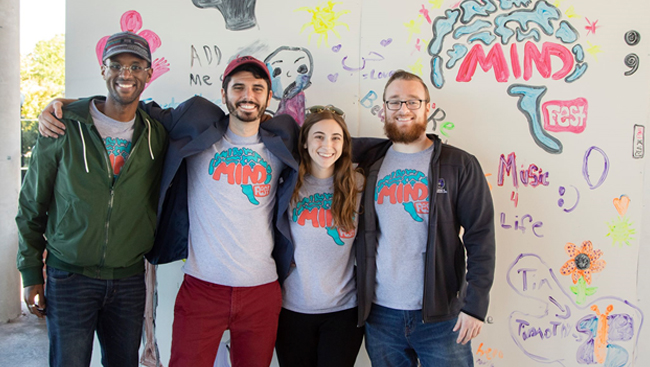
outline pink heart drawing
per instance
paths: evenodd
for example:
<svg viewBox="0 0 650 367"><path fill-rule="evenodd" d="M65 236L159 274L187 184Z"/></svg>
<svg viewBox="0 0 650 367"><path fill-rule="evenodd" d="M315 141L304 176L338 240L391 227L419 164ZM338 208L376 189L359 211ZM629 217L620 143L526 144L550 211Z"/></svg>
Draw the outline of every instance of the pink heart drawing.
<svg viewBox="0 0 650 367"><path fill-rule="evenodd" d="M392 38L387 38L389 39L381 40L380 42L381 46L385 47L389 45L392 41Z"/></svg>
<svg viewBox="0 0 650 367"><path fill-rule="evenodd" d="M334 53L339 52L342 46L343 45L339 44L337 45L336 45L331 48Z"/></svg>
<svg viewBox="0 0 650 367"><path fill-rule="evenodd" d="M328 80L332 82L332 83L336 82L338 77L338 73L334 73L336 74L330 74L327 76Z"/></svg>

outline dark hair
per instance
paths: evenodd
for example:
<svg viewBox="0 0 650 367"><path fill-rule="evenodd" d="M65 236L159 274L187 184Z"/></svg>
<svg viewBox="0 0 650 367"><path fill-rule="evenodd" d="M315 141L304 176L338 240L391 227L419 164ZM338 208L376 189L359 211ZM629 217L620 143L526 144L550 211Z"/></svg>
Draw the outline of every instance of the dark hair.
<svg viewBox="0 0 650 367"><path fill-rule="evenodd" d="M363 184L357 182L356 172L352 165L352 140L346 124L341 115L339 115L328 110L326 110L316 113L312 113L307 116L300 131L298 148L300 160L298 177L291 201L295 204L300 199L299 195L299 191L303 184L305 175L310 173L312 160L306 147L309 131L314 124L323 120L331 119L337 122L343 131L343 145L341 155L334 165L334 180L333 178L334 190L331 208L331 212L333 220L333 225L346 231L350 231L354 229L354 218L357 213L357 195L360 191L359 187Z"/></svg>
<svg viewBox="0 0 650 367"><path fill-rule="evenodd" d="M250 63L246 63L239 66L232 70L232 71L229 75L224 77L222 84L222 89L227 90L228 85L233 75L239 72L246 71L252 73L255 78L260 79L264 79L267 84L267 88L270 94L271 88L271 81L267 78L268 73L264 71L259 67Z"/></svg>
<svg viewBox="0 0 650 367"><path fill-rule="evenodd" d="M422 85L424 89L426 97L426 103L430 102L430 96L429 91L427 86L420 77L414 74L400 69L395 72L388 80L385 86L383 94L383 101L386 102L386 91L389 85L396 80L412 80L419 81Z"/></svg>

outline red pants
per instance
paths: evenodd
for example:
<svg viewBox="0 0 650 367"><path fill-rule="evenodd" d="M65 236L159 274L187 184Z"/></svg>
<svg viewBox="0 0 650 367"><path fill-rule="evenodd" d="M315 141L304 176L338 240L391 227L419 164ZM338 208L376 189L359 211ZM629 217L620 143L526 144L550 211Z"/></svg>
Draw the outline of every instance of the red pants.
<svg viewBox="0 0 650 367"><path fill-rule="evenodd" d="M231 340L231 361L233 367L268 367L271 363L277 332L278 319L281 307L281 290L277 281L268 284L252 287L231 287L214 284L200 280L186 274L176 299L174 314L170 367L213 367L220 341L225 330L230 330Z"/></svg>

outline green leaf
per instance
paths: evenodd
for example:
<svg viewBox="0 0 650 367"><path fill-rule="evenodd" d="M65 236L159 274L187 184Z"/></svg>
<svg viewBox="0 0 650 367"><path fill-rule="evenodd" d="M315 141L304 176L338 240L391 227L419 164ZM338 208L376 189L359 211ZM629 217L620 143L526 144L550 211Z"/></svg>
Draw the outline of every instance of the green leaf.
<svg viewBox="0 0 650 367"><path fill-rule="evenodd" d="M599 287L589 287L585 289L585 293L587 296L591 296L591 295L595 294L598 288Z"/></svg>

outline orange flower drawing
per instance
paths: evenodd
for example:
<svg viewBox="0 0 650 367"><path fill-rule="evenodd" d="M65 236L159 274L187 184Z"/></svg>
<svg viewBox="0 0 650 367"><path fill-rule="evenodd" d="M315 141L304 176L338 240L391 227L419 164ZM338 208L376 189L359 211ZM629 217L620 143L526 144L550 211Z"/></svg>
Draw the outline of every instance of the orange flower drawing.
<svg viewBox="0 0 650 367"><path fill-rule="evenodd" d="M580 250L577 247L574 243L568 243L564 246L567 253L571 258L561 267L560 272L563 275L571 275L573 283L576 284L581 276L582 276L587 284L591 284L592 276L593 273L599 272L605 268L606 262L603 260L598 260L602 254L602 250L594 250L591 241L584 241Z"/></svg>

